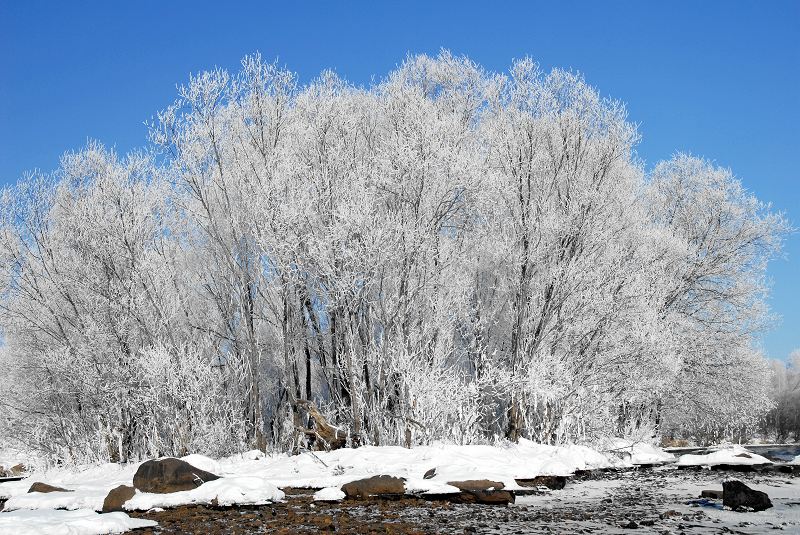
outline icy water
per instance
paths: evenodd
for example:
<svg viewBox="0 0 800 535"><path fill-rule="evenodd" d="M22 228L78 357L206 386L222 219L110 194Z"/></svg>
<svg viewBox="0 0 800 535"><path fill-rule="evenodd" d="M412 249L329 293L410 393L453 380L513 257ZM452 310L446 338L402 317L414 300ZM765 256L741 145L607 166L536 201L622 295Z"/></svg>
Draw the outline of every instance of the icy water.
<svg viewBox="0 0 800 535"><path fill-rule="evenodd" d="M661 535L734 533L753 534L782 532L800 534L800 478L798 474L762 473L735 473L706 470L681 470L671 467L666 468L594 474L591 479L570 481L565 489L531 496L518 497L516 503L507 507L451 504L410 499L395 501L349 502L326 505L312 505L310 494L302 493L289 495L286 503L254 508L209 509L202 507L187 507L169 511L136 515L160 521L161 527L139 533L220 533L245 534L268 533L317 533L321 531L358 534L376 533L407 534L479 534L656 533ZM755 513L739 513L722 510L720 502L711 502L705 506L687 504L705 489L721 489L721 480L734 475L754 488L767 492L775 505L771 510Z"/></svg>

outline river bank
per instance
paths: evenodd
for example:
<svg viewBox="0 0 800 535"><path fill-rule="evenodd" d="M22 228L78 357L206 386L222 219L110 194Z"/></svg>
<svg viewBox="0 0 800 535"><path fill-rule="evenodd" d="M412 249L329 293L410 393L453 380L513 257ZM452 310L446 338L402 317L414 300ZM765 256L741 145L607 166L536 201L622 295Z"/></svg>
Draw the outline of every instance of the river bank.
<svg viewBox="0 0 800 535"><path fill-rule="evenodd" d="M544 491L531 495L517 497L516 502L506 507L427 501L419 499L348 501L331 504L313 503L309 491L289 491L285 502L266 506L217 509L201 506L183 507L165 511L130 513L136 517L158 521L159 527L135 531L146 535L187 533L238 534L274 533L278 534L331 532L353 534L487 534L622 533L689 534L800 532L800 475L794 473L766 472L731 472L718 470L687 470L671 466L645 469L600 471L571 479L563 490ZM767 511L743 513L723 510L720 501L709 500L703 505L692 503L704 489L721 489L721 482L732 474L753 488L767 492L775 505Z"/></svg>

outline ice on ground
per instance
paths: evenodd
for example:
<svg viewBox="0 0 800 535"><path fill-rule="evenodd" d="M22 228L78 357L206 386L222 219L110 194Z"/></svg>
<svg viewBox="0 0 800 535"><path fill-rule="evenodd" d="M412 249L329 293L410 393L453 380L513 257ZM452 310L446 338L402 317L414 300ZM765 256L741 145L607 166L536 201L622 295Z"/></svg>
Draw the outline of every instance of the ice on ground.
<svg viewBox="0 0 800 535"><path fill-rule="evenodd" d="M336 487L326 487L314 493L313 498L316 501L338 501L343 500L346 496L344 492L340 488Z"/></svg>
<svg viewBox="0 0 800 535"><path fill-rule="evenodd" d="M733 447L722 449L708 454L700 455L687 454L680 457L677 462L677 466L703 466L728 465L741 465L746 466L772 464L771 460L751 452L740 446L733 446Z"/></svg>
<svg viewBox="0 0 800 535"><path fill-rule="evenodd" d="M126 513L118 512L100 514L90 509L80 509L76 510L58 510L36 511L24 510L0 513L0 535L96 535L114 533L122 533L133 529L158 526L157 522L150 520L130 518Z"/></svg>
<svg viewBox="0 0 800 535"><path fill-rule="evenodd" d="M251 476L227 477L207 482L192 490L161 494L155 493L144 493L138 492L122 506L127 510L147 510L158 507L173 507L190 504L212 504L220 506L245 505L261 505L283 500L285 496L283 492L263 478Z"/></svg>
<svg viewBox="0 0 800 535"><path fill-rule="evenodd" d="M723 509L719 499L714 507L699 507L692 505L690 499L699 496L703 489L721 489L726 476L717 472L704 471L692 475L668 469L661 471L658 478L642 478L636 474L614 479L574 481L563 490L553 493L517 497L516 502L510 507L545 509L556 515L563 510L573 513L576 509L593 516L593 511L604 509L603 500L608 500L621 515L634 519L653 517L664 511L675 510L682 514L675 521L666 520L661 528L669 528L670 533L679 532L677 528L686 515L702 512L706 518L692 520L692 533L719 533L726 532L756 534L775 533L778 529L783 533L800 533L800 505L797 500L800 495L800 480L773 476L743 481L750 487L767 493L775 506L764 511L743 513ZM622 533L629 530L609 530L601 514L592 521L581 523L565 523L560 525L565 531L578 532L586 527L588 531Z"/></svg>

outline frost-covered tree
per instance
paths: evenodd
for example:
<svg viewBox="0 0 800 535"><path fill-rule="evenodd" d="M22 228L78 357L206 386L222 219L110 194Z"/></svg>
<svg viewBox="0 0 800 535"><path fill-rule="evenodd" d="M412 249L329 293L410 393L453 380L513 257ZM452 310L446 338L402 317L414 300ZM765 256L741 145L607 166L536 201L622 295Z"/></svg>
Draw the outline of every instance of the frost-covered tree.
<svg viewBox="0 0 800 535"><path fill-rule="evenodd" d="M728 170L719 168L704 160L681 154L656 166L648 185L647 205L656 226L664 234L660 240L662 273L659 278L669 284L666 298L658 310L664 321L664 337L679 364L674 383L663 401L667 426L714 438L743 426L752 426L769 405L769 365L754 347L754 336L764 329L769 318L764 300L767 292L765 275L767 263L780 249L782 235L788 230L786 220L744 189Z"/></svg>
<svg viewBox="0 0 800 535"><path fill-rule="evenodd" d="M770 321L764 305L766 263L778 250L787 223L745 191L730 173L698 159L680 155L647 174L633 154L638 135L621 103L604 98L579 75L557 69L543 73L531 59L515 62L506 76L487 72L471 61L444 52L437 57L415 56L370 87L356 87L328 71L301 88L293 74L251 55L237 74L219 70L193 75L153 124L148 151L121 158L95 144L65 158L56 174L34 176L3 192L0 226L0 312L4 359L14 378L3 397L18 438L58 459L131 459L190 451L220 454L254 446L284 449L369 444L411 444L440 440L465 443L524 437L547 442L591 440L604 436L659 431L701 437L737 432L769 409L767 364L754 347L753 338Z"/></svg>

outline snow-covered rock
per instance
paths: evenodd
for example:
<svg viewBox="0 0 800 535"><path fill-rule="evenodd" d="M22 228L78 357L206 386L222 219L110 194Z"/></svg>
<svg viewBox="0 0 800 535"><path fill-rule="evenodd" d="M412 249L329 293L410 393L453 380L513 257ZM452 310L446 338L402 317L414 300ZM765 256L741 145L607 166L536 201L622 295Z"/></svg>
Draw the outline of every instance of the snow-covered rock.
<svg viewBox="0 0 800 535"><path fill-rule="evenodd" d="M283 500L286 495L264 478L251 476L241 476L239 477L227 477L207 482L194 489L190 490L168 493L137 493L122 506L127 510L147 510L158 507L173 507L190 504L212 504L220 506L243 505L260 505Z"/></svg>
<svg viewBox="0 0 800 535"><path fill-rule="evenodd" d="M677 462L677 466L705 466L728 465L751 466L773 464L769 459L748 451L744 448L740 446L734 446L732 447L718 450L708 454L700 455L687 454L680 457Z"/></svg>
<svg viewBox="0 0 800 535"><path fill-rule="evenodd" d="M314 501L326 501L330 502L343 500L345 498L345 494L340 488L336 487L326 487L314 493L313 497Z"/></svg>

